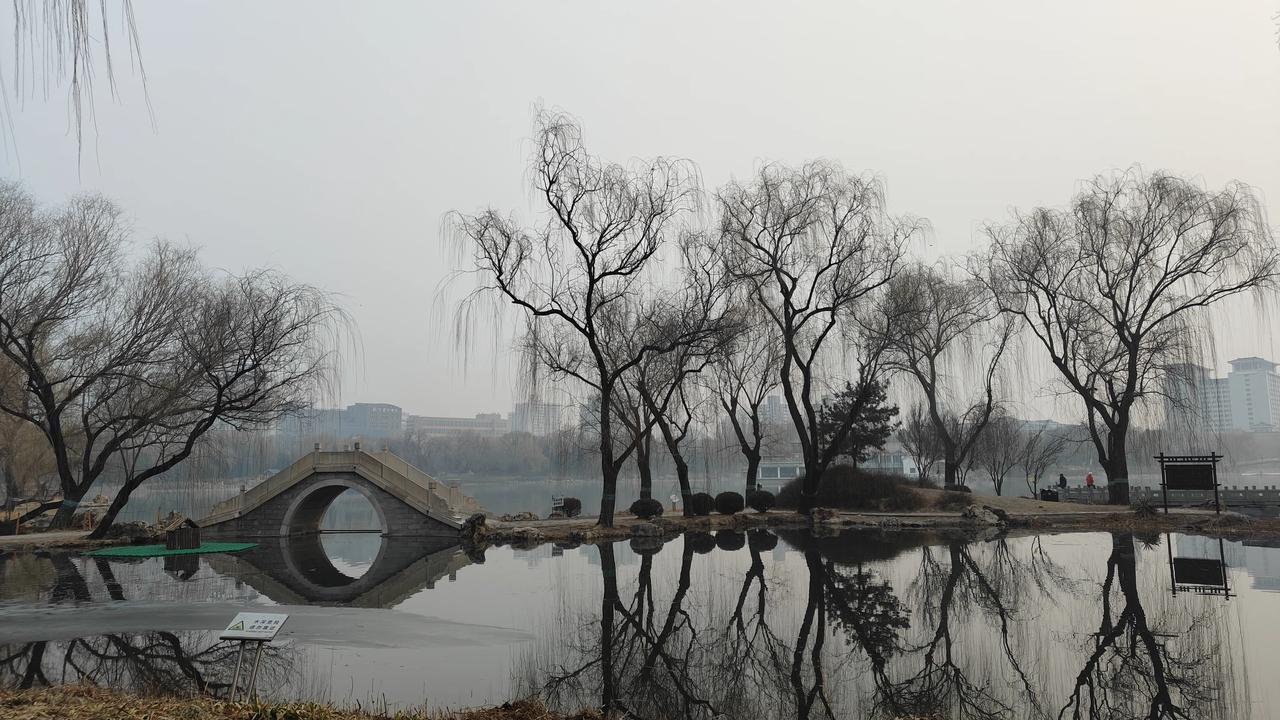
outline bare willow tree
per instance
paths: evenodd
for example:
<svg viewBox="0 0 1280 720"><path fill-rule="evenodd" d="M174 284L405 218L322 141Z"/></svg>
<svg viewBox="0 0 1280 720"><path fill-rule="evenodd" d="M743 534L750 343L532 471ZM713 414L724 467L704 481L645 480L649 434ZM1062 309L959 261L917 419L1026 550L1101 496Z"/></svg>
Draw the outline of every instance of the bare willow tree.
<svg viewBox="0 0 1280 720"><path fill-rule="evenodd" d="M975 464L989 475L997 496L1002 495L1006 477L1022 459L1022 449L1023 423L1012 417L1001 413L991 418L974 449Z"/></svg>
<svg viewBox="0 0 1280 720"><path fill-rule="evenodd" d="M1019 450L1019 464L1023 470L1028 489L1034 497L1039 492L1039 484L1049 470L1049 467L1061 457L1070 442L1070 438L1064 433L1052 430L1048 425L1043 423L1034 428L1024 427Z"/></svg>
<svg viewBox="0 0 1280 720"><path fill-rule="evenodd" d="M0 186L0 354L16 368L17 387L0 392L0 410L39 429L51 447L64 499L53 524L65 527L88 490L101 479L118 480L122 485L93 536L104 535L134 489L183 462L212 427L257 428L308 405L328 366L333 329L342 316L322 292L265 270L226 277L205 272L193 251L157 242L133 265L125 255L129 231L118 208L102 197L77 197L62 207L44 211L16 185Z"/></svg>
<svg viewBox="0 0 1280 720"><path fill-rule="evenodd" d="M732 427L737 444L747 463L745 483L746 493L756 489L763 445L768 431L762 411L767 398L778 386L783 353L776 327L757 312L755 317L743 322L740 332L727 343L713 367L713 390Z"/></svg>
<svg viewBox="0 0 1280 720"><path fill-rule="evenodd" d="M698 235L688 235L679 242L682 261L678 288L651 293L638 334L639 341L650 347L663 349L647 355L634 369L636 387L673 460L685 514L691 514L691 487L688 461L683 446L701 415L701 407L706 397L698 378L723 352L725 345L738 329L737 313L728 303L730 284L724 276L722 264L706 238Z"/></svg>
<svg viewBox="0 0 1280 720"><path fill-rule="evenodd" d="M1000 404L996 394L997 374L1016 327L1009 318L1001 316L979 282L954 278L945 268L917 264L902 271L889 286L882 305L889 348L886 365L915 379L924 396L925 407L942 451L945 484L958 484L977 442ZM976 370L976 378L965 377L964 370Z"/></svg>
<svg viewBox="0 0 1280 720"><path fill-rule="evenodd" d="M919 401L912 404L905 415L895 436L916 465L918 474L918 482L922 487L926 484L935 465L944 458L944 450L937 431L925 405Z"/></svg>
<svg viewBox="0 0 1280 720"><path fill-rule="evenodd" d="M122 34L127 47L130 63L140 77L144 98L150 111L150 101L146 96L147 84L132 0L119 0L120 25L112 25L108 0L99 0L96 14L91 0L15 0L13 4L13 67L1 67L12 77L13 87L0 83L1 104L0 125L10 126L10 102L22 103L28 96L42 94L46 100L55 90L65 86L78 149L82 149L86 116L92 123L95 81L100 72L104 75L112 98L117 98L116 59ZM113 51L112 38L118 41Z"/></svg>
<svg viewBox="0 0 1280 720"><path fill-rule="evenodd" d="M1236 182L1219 191L1209 191L1191 181L1159 172L1145 177L1138 169L1112 177L1100 176L1085 184L1066 211L1042 208L1015 215L1010 223L988 229L992 245L980 271L1001 309L1018 317L1042 345L1071 392L1078 396L1084 407L1089 434L1108 479L1110 502L1127 504L1129 475L1127 440L1131 424L1142 403L1161 393L1169 366L1195 356L1195 333L1206 308L1233 295L1275 287L1279 264L1274 237L1253 190Z"/></svg>
<svg viewBox="0 0 1280 720"><path fill-rule="evenodd" d="M914 220L892 216L885 209L882 185L877 179L851 174L832 162L815 161L798 168L770 164L761 167L749 185L730 183L717 193L722 249L729 271L777 329L784 355L778 377L798 436L805 467L801 509L812 508L823 474L842 445L842 436L824 447L818 421L824 363L835 363L842 340L857 369L856 385L877 380L880 369L880 350L861 330L858 314L866 311L874 294L897 273L906 241L920 226Z"/></svg>
<svg viewBox="0 0 1280 720"><path fill-rule="evenodd" d="M627 444L634 445L635 463L639 479L639 498L652 498L653 486L652 454L653 430L656 421L635 382L636 378L624 376L616 387L613 403L614 411L618 421L626 431Z"/></svg>
<svg viewBox="0 0 1280 720"><path fill-rule="evenodd" d="M459 324L469 328L473 301L483 297L502 299L522 309L529 323L538 325L538 354L598 394L599 446L603 490L599 524L612 526L619 473L634 446L634 441L615 448L613 398L621 378L649 354L674 349L694 339L684 334L668 338L661 347L631 342L638 320L638 298L668 234L675 230L681 217L695 209L698 202L697 170L688 162L658 158L630 168L602 161L585 150L580 127L566 115L541 111L535 121L536 148L530 165L533 187L547 214L546 224L528 229L490 209L475 215L454 214L451 224L479 278L477 289L459 309Z"/></svg>

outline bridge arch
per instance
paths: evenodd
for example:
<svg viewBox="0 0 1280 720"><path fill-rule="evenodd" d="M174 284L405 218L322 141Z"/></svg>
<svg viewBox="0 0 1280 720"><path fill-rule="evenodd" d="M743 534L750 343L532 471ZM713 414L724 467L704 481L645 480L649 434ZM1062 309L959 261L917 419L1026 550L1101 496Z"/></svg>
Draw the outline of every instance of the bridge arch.
<svg viewBox="0 0 1280 720"><path fill-rule="evenodd" d="M291 500L283 515L279 535L284 536L318 532L326 512L335 500L348 490L354 490L360 493L373 508L383 533L388 533L391 529L376 490L360 478L340 475L323 476L320 481L310 484L309 487Z"/></svg>
<svg viewBox="0 0 1280 720"><path fill-rule="evenodd" d="M343 492L353 488L364 495L374 509L386 535L446 537L457 538L467 517L482 510L476 501L452 487L446 486L388 452L373 454L358 450L352 451L310 453L253 488L217 505L211 514L198 523L208 535L220 537L244 537L293 536L318 532L326 509Z"/></svg>

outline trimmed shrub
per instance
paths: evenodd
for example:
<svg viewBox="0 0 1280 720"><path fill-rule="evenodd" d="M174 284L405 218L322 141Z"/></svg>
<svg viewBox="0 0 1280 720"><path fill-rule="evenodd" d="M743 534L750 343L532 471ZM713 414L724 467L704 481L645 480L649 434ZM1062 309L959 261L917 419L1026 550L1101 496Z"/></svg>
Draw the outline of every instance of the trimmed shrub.
<svg viewBox="0 0 1280 720"><path fill-rule="evenodd" d="M766 552L771 551L777 546L778 540L778 536L762 528L749 530L747 534L747 539L750 549L756 552Z"/></svg>
<svg viewBox="0 0 1280 720"><path fill-rule="evenodd" d="M572 497L565 497L563 500L563 511L567 517L573 518L579 516L582 508L582 504L580 499Z"/></svg>
<svg viewBox="0 0 1280 720"><path fill-rule="evenodd" d="M715 501L710 494L700 492L690 496L688 500L688 509L690 513L696 516L707 516L715 509Z"/></svg>
<svg viewBox="0 0 1280 720"><path fill-rule="evenodd" d="M745 503L742 495L736 492L728 491L717 494L714 501L716 511L721 514L728 515L736 514L744 509Z"/></svg>
<svg viewBox="0 0 1280 720"><path fill-rule="evenodd" d="M731 530L721 530L716 533L715 538L716 546L722 550L729 551L736 551L741 549L745 546L747 538L743 533Z"/></svg>
<svg viewBox="0 0 1280 720"><path fill-rule="evenodd" d="M746 495L746 505L760 513L766 512L776 505L776 499L772 492L761 490L753 490Z"/></svg>
<svg viewBox="0 0 1280 720"><path fill-rule="evenodd" d="M828 468L817 491L816 506L855 510L888 511L908 511L920 509L926 505L924 497L913 490L908 479L902 475L865 471L849 466L841 465ZM778 507L795 508L799 506L803 478L796 478L785 484L776 497Z"/></svg>
<svg viewBox="0 0 1280 720"><path fill-rule="evenodd" d="M659 517L663 514L664 508L660 501L650 498L641 498L632 503L630 507L630 512L637 517L647 519L655 517Z"/></svg>
<svg viewBox="0 0 1280 720"><path fill-rule="evenodd" d="M706 554L711 552L716 546L716 540L710 533L702 532L691 532L685 534L685 542L695 554Z"/></svg>

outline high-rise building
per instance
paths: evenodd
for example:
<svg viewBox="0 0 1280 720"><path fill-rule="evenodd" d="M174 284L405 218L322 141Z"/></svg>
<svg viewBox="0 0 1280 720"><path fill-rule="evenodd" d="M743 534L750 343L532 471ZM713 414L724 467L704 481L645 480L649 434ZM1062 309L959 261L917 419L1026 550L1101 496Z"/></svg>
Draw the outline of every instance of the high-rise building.
<svg viewBox="0 0 1280 720"><path fill-rule="evenodd" d="M1280 430L1280 374L1276 373L1277 364L1259 357L1246 357L1230 361L1231 370L1228 376L1230 391L1233 429L1257 432L1267 432Z"/></svg>
<svg viewBox="0 0 1280 720"><path fill-rule="evenodd" d="M1280 374L1276 373L1277 364L1259 357L1246 357L1229 361L1231 369L1226 378L1214 378L1209 368L1187 363L1172 367L1165 381L1165 404L1166 422L1172 425L1180 424L1211 432L1267 432L1280 430Z"/></svg>
<svg viewBox="0 0 1280 720"><path fill-rule="evenodd" d="M535 402L521 402L515 403L510 419L511 431L528 433L534 435L549 435L560 431L565 425L565 415L569 406L539 401Z"/></svg>
<svg viewBox="0 0 1280 720"><path fill-rule="evenodd" d="M784 406L780 397L776 395L770 395L765 398L764 406L761 409L761 419L765 424L772 425L782 424L786 419L787 410Z"/></svg>

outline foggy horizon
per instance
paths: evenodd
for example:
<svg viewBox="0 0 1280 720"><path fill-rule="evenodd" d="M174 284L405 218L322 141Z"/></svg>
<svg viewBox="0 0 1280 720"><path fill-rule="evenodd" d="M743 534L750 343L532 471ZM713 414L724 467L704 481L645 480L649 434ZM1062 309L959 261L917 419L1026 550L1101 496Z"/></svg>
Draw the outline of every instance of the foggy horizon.
<svg viewBox="0 0 1280 720"><path fill-rule="evenodd" d="M962 8L933 3L904 7L864 3L796 8L754 4L603 6L580 3L555 8L510 4L490 13L479 7L268 5L246 18L243 8L136 3L137 23L155 126L127 53L116 59L118 102L101 76L79 160L65 88L11 106L3 176L21 182L44 205L58 205L77 192L101 193L118 202L133 222L139 246L157 236L195 245L210 266L236 271L266 265L337 295L358 330L360 352L344 366L340 392L324 406L383 401L423 416L506 415L519 398L513 354L481 338L466 362L453 347L452 307L434 307L440 283L454 267L440 226L446 213L491 207L527 222L536 218L525 178L535 104L566 110L583 124L588 149L614 162L663 154L697 162L706 194L769 160L795 164L822 156L885 180L890 211L928 218L932 231L910 251L923 258L959 256L980 246L984 223L1005 221L1013 209L1066 206L1081 180L1137 165L1196 179L1212 190L1236 179L1256 189L1272 226L1280 215L1280 68L1274 2L1207 5L1145 2L1116 7L1097 1L1050 8L996 1ZM1280 361L1268 308L1245 297L1216 312L1205 364L1224 377L1228 360L1249 355ZM1079 413L1071 399L1035 415Z"/></svg>

